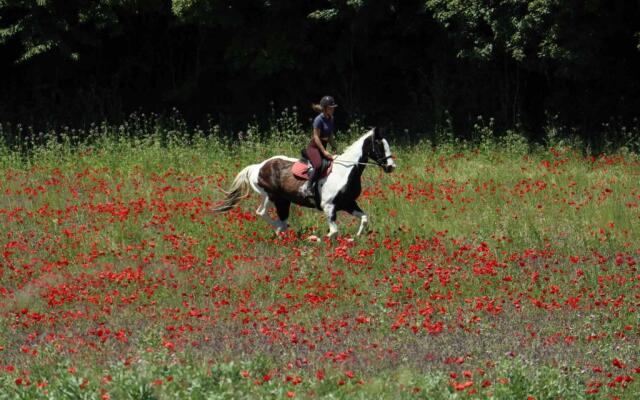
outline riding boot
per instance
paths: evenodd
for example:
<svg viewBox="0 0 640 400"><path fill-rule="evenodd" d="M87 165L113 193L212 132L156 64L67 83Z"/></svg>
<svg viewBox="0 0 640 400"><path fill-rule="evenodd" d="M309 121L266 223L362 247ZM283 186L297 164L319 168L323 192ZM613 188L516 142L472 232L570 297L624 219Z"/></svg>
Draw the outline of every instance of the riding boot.
<svg viewBox="0 0 640 400"><path fill-rule="evenodd" d="M308 183L307 192L309 196L315 196L316 188L317 184L317 180L319 173L320 168L310 168L309 171L309 179Z"/></svg>
<svg viewBox="0 0 640 400"><path fill-rule="evenodd" d="M320 200L321 202L319 187L318 188L320 178L324 173L328 167L330 163L327 159L323 158L319 167L314 169L313 176L311 177L311 181L310 192L313 197L316 204L316 208L320 209Z"/></svg>

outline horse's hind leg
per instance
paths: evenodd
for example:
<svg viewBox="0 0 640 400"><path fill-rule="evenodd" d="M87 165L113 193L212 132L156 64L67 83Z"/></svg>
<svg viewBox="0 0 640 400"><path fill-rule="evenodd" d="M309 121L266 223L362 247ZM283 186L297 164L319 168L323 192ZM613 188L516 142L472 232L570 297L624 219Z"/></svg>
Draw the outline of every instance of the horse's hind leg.
<svg viewBox="0 0 640 400"><path fill-rule="evenodd" d="M277 226L277 232L279 233L288 230L288 223L287 223L289 216L291 202L287 200L277 199L279 200L275 200L275 205L279 219L280 220L276 222Z"/></svg>
<svg viewBox="0 0 640 400"><path fill-rule="evenodd" d="M273 226L277 228L279 227L278 223L271 218L268 212L268 208L271 203L270 199L265 195L263 195L263 197L262 201L260 205L256 211L256 214L263 218L266 222Z"/></svg>

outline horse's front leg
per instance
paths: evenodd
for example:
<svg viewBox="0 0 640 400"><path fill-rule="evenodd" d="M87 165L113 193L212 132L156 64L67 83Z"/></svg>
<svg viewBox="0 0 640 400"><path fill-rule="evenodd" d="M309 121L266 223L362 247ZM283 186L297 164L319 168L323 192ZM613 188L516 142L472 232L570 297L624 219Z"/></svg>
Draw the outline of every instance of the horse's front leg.
<svg viewBox="0 0 640 400"><path fill-rule="evenodd" d="M329 227L329 232L327 235L328 238L332 238L338 233L338 228L336 222L336 212L334 204L326 204L323 206L323 210L328 221Z"/></svg>
<svg viewBox="0 0 640 400"><path fill-rule="evenodd" d="M289 216L291 202L283 199L279 199L275 201L275 204L279 220L277 222L278 226L277 229L277 233L282 233L288 229L288 223L287 223Z"/></svg>
<svg viewBox="0 0 640 400"><path fill-rule="evenodd" d="M349 212L353 216L360 219L360 225L356 236L360 236L366 228L368 224L368 217L358 205L354 200L352 205L345 211Z"/></svg>

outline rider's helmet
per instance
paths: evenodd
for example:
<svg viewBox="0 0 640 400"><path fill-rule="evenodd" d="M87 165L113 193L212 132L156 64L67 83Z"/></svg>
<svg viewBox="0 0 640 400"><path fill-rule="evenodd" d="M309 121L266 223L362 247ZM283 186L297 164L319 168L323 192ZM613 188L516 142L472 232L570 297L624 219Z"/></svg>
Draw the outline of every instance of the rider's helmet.
<svg viewBox="0 0 640 400"><path fill-rule="evenodd" d="M324 96L320 101L320 106L324 109L328 107L332 107L333 108L337 107L337 104L335 102L334 98L331 96Z"/></svg>

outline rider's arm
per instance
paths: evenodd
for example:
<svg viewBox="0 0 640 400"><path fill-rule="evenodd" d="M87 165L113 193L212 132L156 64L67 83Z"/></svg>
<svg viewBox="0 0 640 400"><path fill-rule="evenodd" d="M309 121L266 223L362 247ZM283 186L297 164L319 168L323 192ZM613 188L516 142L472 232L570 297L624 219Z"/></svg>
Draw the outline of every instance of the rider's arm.
<svg viewBox="0 0 640 400"><path fill-rule="evenodd" d="M337 152L338 150L337 145L335 139L335 135L333 134L332 133L328 140L328 142L334 152Z"/></svg>
<svg viewBox="0 0 640 400"><path fill-rule="evenodd" d="M320 129L314 127L313 132L313 138L314 142L323 155L327 158L331 158L331 156L324 147L321 140L320 139Z"/></svg>

